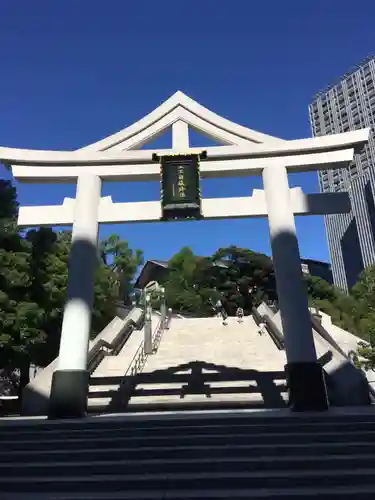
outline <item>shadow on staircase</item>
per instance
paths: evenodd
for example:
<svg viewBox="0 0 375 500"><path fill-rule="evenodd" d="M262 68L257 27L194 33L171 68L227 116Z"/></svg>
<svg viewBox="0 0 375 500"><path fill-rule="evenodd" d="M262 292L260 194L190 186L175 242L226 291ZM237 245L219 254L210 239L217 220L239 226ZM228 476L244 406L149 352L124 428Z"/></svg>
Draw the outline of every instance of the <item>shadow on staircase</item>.
<svg viewBox="0 0 375 500"><path fill-rule="evenodd" d="M90 411L103 411L103 407L95 406L94 398L111 397L111 401L105 409L106 412L137 411L203 409L232 408L240 407L253 408L281 408L287 406L285 397L287 390L284 371L261 371L250 369L243 369L199 361L194 361L188 363L137 375L133 377L96 377L91 380L91 385L115 386L119 385L118 390L101 392L90 392L89 397L93 402L90 406Z"/></svg>

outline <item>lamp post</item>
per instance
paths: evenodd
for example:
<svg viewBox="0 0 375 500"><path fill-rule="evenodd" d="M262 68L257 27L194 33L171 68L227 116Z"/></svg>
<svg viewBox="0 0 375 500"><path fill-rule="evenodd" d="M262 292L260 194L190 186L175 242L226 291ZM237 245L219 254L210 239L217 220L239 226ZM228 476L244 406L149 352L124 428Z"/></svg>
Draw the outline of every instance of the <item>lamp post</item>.
<svg viewBox="0 0 375 500"><path fill-rule="evenodd" d="M165 288L161 286L160 291L161 303L160 307L161 319L161 328L163 329L165 328L167 311L166 308L165 292Z"/></svg>
<svg viewBox="0 0 375 500"><path fill-rule="evenodd" d="M144 335L144 350L146 355L152 354L152 321L151 314L152 310L151 301L151 295L147 293L145 295L145 312Z"/></svg>

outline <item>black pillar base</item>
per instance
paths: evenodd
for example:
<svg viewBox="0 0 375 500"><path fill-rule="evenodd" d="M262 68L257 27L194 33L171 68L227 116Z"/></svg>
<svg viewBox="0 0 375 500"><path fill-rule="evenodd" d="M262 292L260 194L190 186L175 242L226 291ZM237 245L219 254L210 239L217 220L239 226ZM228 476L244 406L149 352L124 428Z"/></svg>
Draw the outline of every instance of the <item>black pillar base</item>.
<svg viewBox="0 0 375 500"><path fill-rule="evenodd" d="M285 370L289 393L289 405L292 411L326 411L329 406L324 372L322 366L317 362L292 362L285 365Z"/></svg>
<svg viewBox="0 0 375 500"><path fill-rule="evenodd" d="M87 412L87 402L90 373L85 370L58 370L53 373L49 406L49 418L57 419L62 418L77 418L84 417Z"/></svg>

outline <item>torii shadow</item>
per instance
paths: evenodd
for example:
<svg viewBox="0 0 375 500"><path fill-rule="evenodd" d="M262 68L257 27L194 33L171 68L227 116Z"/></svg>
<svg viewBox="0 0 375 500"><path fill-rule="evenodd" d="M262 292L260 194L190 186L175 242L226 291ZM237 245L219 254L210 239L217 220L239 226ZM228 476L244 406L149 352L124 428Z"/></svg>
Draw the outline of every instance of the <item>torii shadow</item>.
<svg viewBox="0 0 375 500"><path fill-rule="evenodd" d="M95 385L120 385L119 389L114 393L110 403L106 410L114 412L119 411L125 411L131 401L131 409L137 408L146 410L158 408L181 408L192 407L196 408L225 407L248 407L280 408L288 406L281 394L287 392L284 371L261 371L215 364L197 360L187 363L147 373L142 373L132 377L109 377L93 378L91 383ZM173 400L166 404L157 402L157 398L161 396L170 396ZM90 392L89 398L102 398L107 395L102 392ZM138 405L135 400L139 396L150 400ZM198 401L189 401L189 395L201 395ZM220 394L233 395L233 399L227 397L220 401ZM255 400L248 396L259 393L260 397Z"/></svg>

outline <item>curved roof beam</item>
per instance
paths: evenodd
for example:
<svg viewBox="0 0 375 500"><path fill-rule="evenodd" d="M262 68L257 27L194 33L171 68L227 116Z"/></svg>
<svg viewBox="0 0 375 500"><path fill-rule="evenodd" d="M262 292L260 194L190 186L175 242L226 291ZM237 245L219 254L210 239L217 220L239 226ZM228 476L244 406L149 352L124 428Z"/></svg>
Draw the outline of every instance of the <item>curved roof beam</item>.
<svg viewBox="0 0 375 500"><path fill-rule="evenodd" d="M108 149L107 151L118 151L137 150L146 144L152 141L162 134L166 130L172 126L175 122L179 120L179 116L176 108L168 113L148 127L143 129L122 142Z"/></svg>
<svg viewBox="0 0 375 500"><path fill-rule="evenodd" d="M112 148L128 149L121 144L130 140L136 135L146 131L150 127L170 113L176 108L184 108L197 116L202 120L217 128L227 132L235 136L240 140L259 144L266 143L280 143L284 142L283 140L269 135L257 132L235 123L214 113L198 103L180 91L178 91L153 111L138 121L126 128L108 137L87 146L79 149L79 151L106 151Z"/></svg>
<svg viewBox="0 0 375 500"><path fill-rule="evenodd" d="M108 151L114 151L135 150L150 142L160 135L177 121L182 120L196 130L204 134L210 138L225 145L250 146L255 143L233 134L206 121L185 108L179 105L175 109L168 113L148 127L139 132L123 142L107 150Z"/></svg>
<svg viewBox="0 0 375 500"><path fill-rule="evenodd" d="M251 141L223 128L219 128L219 127L206 120L202 119L199 115L192 113L189 109L181 108L180 115L182 120L189 124L194 130L203 133L211 139L227 145L234 145L239 146L250 147L259 144L254 141Z"/></svg>
<svg viewBox="0 0 375 500"><path fill-rule="evenodd" d="M260 144L265 143L282 143L286 140L276 137L255 131L246 127L233 122L211 111L189 97L181 92L179 91L174 95L179 95L181 101L180 104L189 111L214 125L219 128L220 128L249 141Z"/></svg>

